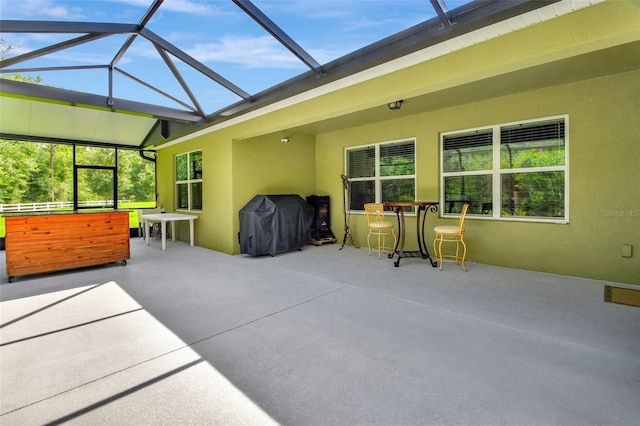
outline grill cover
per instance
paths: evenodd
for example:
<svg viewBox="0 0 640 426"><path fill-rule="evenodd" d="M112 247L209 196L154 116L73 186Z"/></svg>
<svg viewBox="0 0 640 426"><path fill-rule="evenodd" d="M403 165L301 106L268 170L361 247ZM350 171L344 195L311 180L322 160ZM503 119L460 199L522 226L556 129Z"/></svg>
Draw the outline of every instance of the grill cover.
<svg viewBox="0 0 640 426"><path fill-rule="evenodd" d="M273 256L278 253L302 248L310 238L309 232L314 213L313 208L304 201L299 195L293 194L289 195L257 195L240 210L239 215L240 224L239 239L241 253L257 256L269 254Z"/></svg>

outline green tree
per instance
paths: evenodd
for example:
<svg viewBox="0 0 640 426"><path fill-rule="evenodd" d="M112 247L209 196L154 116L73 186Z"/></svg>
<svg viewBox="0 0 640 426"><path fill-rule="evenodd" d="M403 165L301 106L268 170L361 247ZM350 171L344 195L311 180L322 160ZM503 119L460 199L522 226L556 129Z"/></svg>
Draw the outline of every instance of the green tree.
<svg viewBox="0 0 640 426"><path fill-rule="evenodd" d="M126 199L136 202L145 201L155 201L155 163L144 159L140 155L138 151L124 150L120 150L118 154L118 182L119 198Z"/></svg>
<svg viewBox="0 0 640 426"><path fill-rule="evenodd" d="M74 145L0 140L0 182L0 203L9 204L25 202L73 201ZM155 163L142 158L137 151L125 150L118 150L111 148L76 146L76 163L83 165L115 166L118 154L118 183L119 191L118 198L139 201L155 202ZM84 169L78 174L79 200L103 200L112 198L113 186L113 173L109 171ZM2 75L2 78L38 84L42 83L40 76L32 77L17 73ZM10 56L14 47L0 39L0 59Z"/></svg>
<svg viewBox="0 0 640 426"><path fill-rule="evenodd" d="M20 81L38 84L42 83L41 82L41 76L25 76L19 73L15 73L13 74L2 74L2 78L7 78L5 79ZM5 41L4 39L0 38L0 59L4 60L6 58L10 55L11 51L15 49L12 45Z"/></svg>
<svg viewBox="0 0 640 426"><path fill-rule="evenodd" d="M4 204L11 203L17 203L24 199L24 195L28 192L29 183L31 174L35 172L37 168L36 163L32 154L32 146L22 146L17 143L12 141L0 140L0 163L4 166L0 168L0 202Z"/></svg>
<svg viewBox="0 0 640 426"><path fill-rule="evenodd" d="M43 182L35 176L41 175L41 167L42 153L38 146L34 144L24 145L24 142L0 140L0 161L3 166L0 170L0 203L16 203L28 198L38 192L36 188L41 187ZM2 78L33 83L41 83L40 77L32 77L16 73L14 74L3 74ZM4 39L0 39L0 59L5 59L15 47L7 43ZM37 196L38 201L41 196Z"/></svg>
<svg viewBox="0 0 640 426"><path fill-rule="evenodd" d="M52 162L53 166L50 172L53 177L53 192L52 201L71 201L73 198L73 146L69 145L56 144L51 144L50 147L54 150Z"/></svg>

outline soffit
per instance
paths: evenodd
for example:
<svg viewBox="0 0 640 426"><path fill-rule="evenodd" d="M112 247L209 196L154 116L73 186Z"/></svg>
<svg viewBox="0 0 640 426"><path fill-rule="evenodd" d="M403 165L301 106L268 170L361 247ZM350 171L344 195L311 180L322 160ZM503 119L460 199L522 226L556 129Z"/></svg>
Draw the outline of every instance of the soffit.
<svg viewBox="0 0 640 426"><path fill-rule="evenodd" d="M638 12L637 8L606 2L592 8L586 3L561 2L514 18L471 32L364 71L222 123L216 124L164 145L164 147L233 126L232 139L245 139L276 132L314 134L403 116L556 85L578 80L637 69L640 57L637 43L640 33L631 19L614 27L599 25L601 18L616 21L622 17ZM389 111L385 103L399 99L406 100L400 111ZM484 58L480 68L464 66L469 60L477 61L478 56ZM585 36L575 35L576 30L584 30L589 28L598 30ZM547 34L554 34L566 43L544 39ZM520 53L516 46L527 41L530 45ZM549 20L548 16L567 15L566 19ZM508 58L502 50L508 44L512 53ZM576 5L585 9L574 14ZM487 41L491 34L495 35L491 41ZM541 49L533 48L537 42Z"/></svg>
<svg viewBox="0 0 640 426"><path fill-rule="evenodd" d="M397 111L390 111L386 104L308 124L289 128L283 131L287 135L305 134L312 135L342 130L361 125L380 122L443 109L510 95L608 75L640 70L640 40L617 46L567 58L528 68L510 72L418 96L405 98L401 109Z"/></svg>
<svg viewBox="0 0 640 426"><path fill-rule="evenodd" d="M3 135L14 135L18 138L28 135L32 139L52 142L69 143L80 141L87 145L98 145L109 144L126 147L135 148L139 146L139 141L144 139L156 124L156 120L152 117L146 117L128 114L115 114L110 111L69 106L60 104L12 97L3 97L0 105L0 121Z"/></svg>

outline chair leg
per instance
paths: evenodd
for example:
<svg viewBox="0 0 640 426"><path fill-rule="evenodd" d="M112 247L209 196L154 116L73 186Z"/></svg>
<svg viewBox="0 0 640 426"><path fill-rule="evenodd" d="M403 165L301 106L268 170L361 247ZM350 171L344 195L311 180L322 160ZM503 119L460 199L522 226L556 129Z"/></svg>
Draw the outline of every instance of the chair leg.
<svg viewBox="0 0 640 426"><path fill-rule="evenodd" d="M445 257L453 260L446 260L448 261L452 261L460 265L465 272L467 271L464 262L466 258L467 250L466 244L462 238L445 238L444 235L437 235L433 242L434 253L434 257L440 264L438 269L442 270ZM444 242L456 242L455 255L444 255L442 247ZM462 249L460 246L462 243Z"/></svg>
<svg viewBox="0 0 640 426"><path fill-rule="evenodd" d="M386 232L381 234L382 236L382 245L379 244L379 248L381 248L381 252L386 254L388 249L389 257L393 257L394 250L396 246L397 242L397 238L394 232L392 230L390 234ZM389 247L386 246L386 237L388 236L392 236L393 238L393 243L394 244ZM380 257L380 251L379 253L379 259Z"/></svg>
<svg viewBox="0 0 640 426"><path fill-rule="evenodd" d="M368 256L370 255L371 249L370 241L371 231L370 231L367 237L368 249Z"/></svg>
<svg viewBox="0 0 640 426"><path fill-rule="evenodd" d="M460 242L462 243L463 247L463 253L462 257L461 262L462 269L466 272L467 271L465 266L464 263L466 256L467 248L465 243L463 239L461 237Z"/></svg>

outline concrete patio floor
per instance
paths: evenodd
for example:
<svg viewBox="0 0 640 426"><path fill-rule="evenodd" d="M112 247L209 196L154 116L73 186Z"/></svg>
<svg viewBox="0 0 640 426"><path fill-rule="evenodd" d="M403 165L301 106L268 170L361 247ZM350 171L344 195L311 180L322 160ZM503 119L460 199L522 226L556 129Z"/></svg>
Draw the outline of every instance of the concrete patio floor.
<svg viewBox="0 0 640 426"><path fill-rule="evenodd" d="M164 253L156 240L147 247L141 239L131 239L131 259L126 267L115 264L58 273L17 277L14 283L6 282L4 252L0 252L0 425L60 424L113 425L169 424L412 425L639 425L640 413L640 308L603 302L603 287L612 283L468 263L468 273L449 263L442 272L420 259L403 259L398 269L391 262L350 246L328 245L264 257L231 256L178 242L168 242Z"/></svg>

